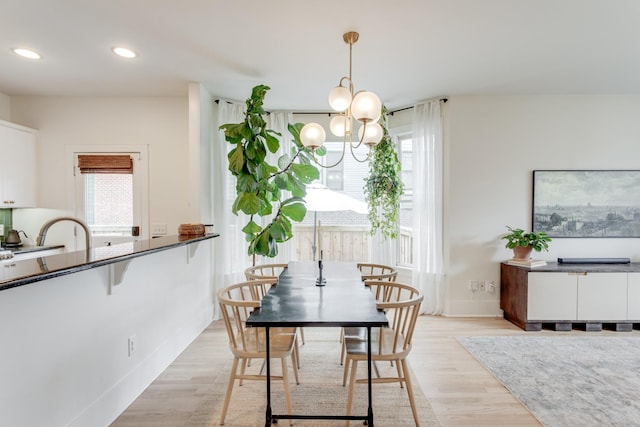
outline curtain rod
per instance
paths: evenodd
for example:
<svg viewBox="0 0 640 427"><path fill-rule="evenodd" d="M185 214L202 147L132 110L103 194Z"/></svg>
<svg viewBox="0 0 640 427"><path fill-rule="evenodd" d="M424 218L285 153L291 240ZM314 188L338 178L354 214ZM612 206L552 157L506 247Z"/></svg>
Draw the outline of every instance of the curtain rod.
<svg viewBox="0 0 640 427"><path fill-rule="evenodd" d="M328 115L329 117L333 115L340 114L333 112L312 112L306 111L308 112L293 112L290 114L301 115ZM407 107L401 108L394 110L390 111L388 114L392 116L396 113L414 108L414 106L409 106ZM438 100L445 103L448 101L448 98L442 98ZM223 100L217 99L213 100L217 105ZM233 104L233 102L229 101L223 101L229 104ZM267 114L271 114L268 111Z"/></svg>
<svg viewBox="0 0 640 427"><path fill-rule="evenodd" d="M235 103L227 100L224 100L216 99L213 101L217 104L220 104L220 102L224 102L228 104L232 105ZM271 113L272 112L266 111L266 115L269 116ZM239 102L238 104L240 104Z"/></svg>
<svg viewBox="0 0 640 427"><path fill-rule="evenodd" d="M338 114L340 113L335 112L328 112L324 111L326 112L294 112L291 114L302 115L326 115L330 116ZM405 107L394 110L388 112L389 115L393 116L395 113L407 110L412 109L415 107L413 106L407 106L409 107ZM448 100L448 98L440 98L439 101L446 103Z"/></svg>
<svg viewBox="0 0 640 427"><path fill-rule="evenodd" d="M400 108L389 112L388 114L392 116L396 113L399 112L407 110L412 109L415 107L413 106L407 106L409 107ZM448 98L442 98L438 100L444 103L448 102Z"/></svg>

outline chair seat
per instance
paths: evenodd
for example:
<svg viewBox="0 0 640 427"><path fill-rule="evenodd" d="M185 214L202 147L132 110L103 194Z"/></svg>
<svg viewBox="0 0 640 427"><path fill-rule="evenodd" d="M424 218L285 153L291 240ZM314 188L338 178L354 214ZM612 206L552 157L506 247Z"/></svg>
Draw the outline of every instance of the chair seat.
<svg viewBox="0 0 640 427"><path fill-rule="evenodd" d="M372 332L371 348L372 356L377 360L393 360L402 358L402 353L408 354L411 348L409 344L405 349L404 337L401 335L396 335L394 331L390 328L375 328ZM367 359L367 351L366 328L362 337L352 338L345 338L345 347L347 352L351 358ZM380 339L380 330L382 333L382 339ZM400 348L404 349L401 351L397 350Z"/></svg>
<svg viewBox="0 0 640 427"><path fill-rule="evenodd" d="M362 327L345 327L344 330L344 339L355 339L366 340L366 328Z"/></svg>
<svg viewBox="0 0 640 427"><path fill-rule="evenodd" d="M264 328L245 328L243 343L239 344L236 348L232 349L236 355L247 358L257 358L264 357L264 353L266 349ZM270 338L271 356L276 358L290 353L294 347L296 337L295 328L274 328L270 330Z"/></svg>
<svg viewBox="0 0 640 427"><path fill-rule="evenodd" d="M366 342L367 338L367 329L364 327L344 327L344 339L351 341L358 340ZM377 341L379 334L379 328L372 328L371 330L372 338L372 342Z"/></svg>

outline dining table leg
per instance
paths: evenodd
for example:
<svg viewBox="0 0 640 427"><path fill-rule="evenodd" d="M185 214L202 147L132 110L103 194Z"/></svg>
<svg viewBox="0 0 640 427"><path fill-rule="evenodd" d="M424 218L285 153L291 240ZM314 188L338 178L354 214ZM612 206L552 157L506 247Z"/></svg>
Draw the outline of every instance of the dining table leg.
<svg viewBox="0 0 640 427"><path fill-rule="evenodd" d="M268 325L265 328L265 334L266 356L265 360L266 368L266 391L267 395L266 412L265 427L270 427L272 422L271 394L270 369L270 331Z"/></svg>

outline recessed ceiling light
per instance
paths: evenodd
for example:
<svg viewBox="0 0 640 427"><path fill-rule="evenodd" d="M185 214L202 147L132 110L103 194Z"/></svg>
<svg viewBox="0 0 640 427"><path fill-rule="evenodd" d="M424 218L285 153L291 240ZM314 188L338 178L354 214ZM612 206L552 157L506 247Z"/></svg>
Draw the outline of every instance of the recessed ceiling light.
<svg viewBox="0 0 640 427"><path fill-rule="evenodd" d="M126 58L134 58L138 55L136 53L129 49L121 47L115 47L111 50L117 55Z"/></svg>
<svg viewBox="0 0 640 427"><path fill-rule="evenodd" d="M23 57L31 59L40 59L41 55L34 51L22 48L15 48L14 47L13 52Z"/></svg>

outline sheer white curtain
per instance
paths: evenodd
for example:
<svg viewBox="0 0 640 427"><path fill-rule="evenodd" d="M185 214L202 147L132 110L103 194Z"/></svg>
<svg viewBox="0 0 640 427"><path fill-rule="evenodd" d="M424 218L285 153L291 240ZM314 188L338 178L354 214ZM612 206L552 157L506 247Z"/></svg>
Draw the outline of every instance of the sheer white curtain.
<svg viewBox="0 0 640 427"><path fill-rule="evenodd" d="M290 112L271 112L266 119L268 129L271 129L281 134L278 138L280 142L280 149L275 153L268 153L267 159L270 164L277 165L277 160L283 153L289 153L293 144L291 135L288 130L288 124L293 122L293 114ZM287 263L292 260L295 252L292 238L288 241L278 245L278 254L275 258L259 257L256 262L261 264L266 263ZM266 225L272 218L264 218L262 225ZM283 199L290 197L290 192L284 192Z"/></svg>
<svg viewBox="0 0 640 427"><path fill-rule="evenodd" d="M231 207L235 198L235 179L228 169L228 163L227 154L232 147L225 139L223 131L218 130L221 125L229 123L238 123L244 120L245 104L232 103L220 100L214 110L214 130L213 143L212 186L214 193L213 198L214 230L221 235L214 240L214 273L216 290L234 283L244 280L244 270L250 261L247 252L248 245L241 230L248 221L248 217L240 212L237 216L232 213Z"/></svg>
<svg viewBox="0 0 640 427"><path fill-rule="evenodd" d="M430 314L442 314L444 309L445 291L443 252L443 223L442 219L443 201L443 124L440 100L432 100L414 105L413 132L413 210L414 214L413 225L413 284L424 293L423 311Z"/></svg>
<svg viewBox="0 0 640 427"><path fill-rule="evenodd" d="M251 265L252 259L247 254L248 244L242 229L248 221L249 217L239 212L237 216L232 213L231 208L236 196L235 189L235 179L228 170L228 163L227 154L232 147L225 139L222 131L214 132L213 145L212 186L214 190L214 228L221 236L213 240L215 245L214 268L216 290L234 283L244 280L244 269ZM279 152L270 156L268 160L271 164L277 164L277 158L286 150L290 150L291 144L291 136L287 129L287 125L292 119L292 114L283 112L270 113L267 119L267 127L281 133L281 143ZM220 101L214 111L214 125L217 130L221 125L229 123L238 123L244 120L245 104ZM255 263L263 263L288 262L293 254L292 243L290 241L279 245L279 255L275 258L258 257Z"/></svg>
<svg viewBox="0 0 640 427"><path fill-rule="evenodd" d="M387 238L378 231L370 238L370 259L372 263L387 265L392 266L396 265L397 253L397 240L393 239Z"/></svg>

